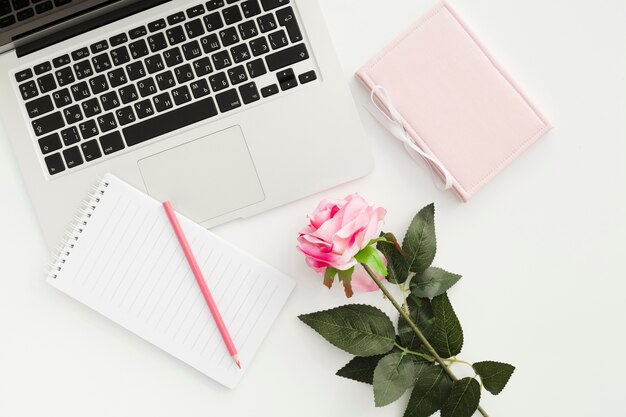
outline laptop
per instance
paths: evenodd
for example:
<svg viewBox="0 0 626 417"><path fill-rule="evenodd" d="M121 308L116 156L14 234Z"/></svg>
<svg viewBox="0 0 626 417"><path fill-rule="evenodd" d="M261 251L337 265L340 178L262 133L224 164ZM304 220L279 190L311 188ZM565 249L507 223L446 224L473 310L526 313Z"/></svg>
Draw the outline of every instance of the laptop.
<svg viewBox="0 0 626 417"><path fill-rule="evenodd" d="M0 121L10 141L48 244L57 243L93 182L109 171L159 200L171 200L178 211L205 227L252 215L363 176L371 170L372 159L359 118L335 53L317 0L116 0L0 0Z"/></svg>

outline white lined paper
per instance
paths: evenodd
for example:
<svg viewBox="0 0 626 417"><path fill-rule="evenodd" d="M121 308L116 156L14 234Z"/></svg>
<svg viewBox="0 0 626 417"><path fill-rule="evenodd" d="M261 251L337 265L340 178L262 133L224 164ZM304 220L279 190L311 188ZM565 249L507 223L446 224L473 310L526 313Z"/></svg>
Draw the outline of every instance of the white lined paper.
<svg viewBox="0 0 626 417"><path fill-rule="evenodd" d="M47 279L50 284L228 387L235 388L243 373L232 361L167 218L161 204L111 175L106 175L103 180L108 185L79 236L58 272ZM285 275L239 250L200 226L179 215L180 221L238 350L244 367L249 364L294 287L293 281Z"/></svg>

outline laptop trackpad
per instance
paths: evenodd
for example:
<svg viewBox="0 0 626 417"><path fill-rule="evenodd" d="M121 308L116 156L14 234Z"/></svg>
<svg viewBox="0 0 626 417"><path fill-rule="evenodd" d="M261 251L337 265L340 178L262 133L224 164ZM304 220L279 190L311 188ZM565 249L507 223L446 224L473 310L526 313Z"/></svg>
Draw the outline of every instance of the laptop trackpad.
<svg viewBox="0 0 626 417"><path fill-rule="evenodd" d="M196 222L201 223L264 200L265 196L243 134L239 125L198 139L141 160L138 164L148 192L151 196L160 201L171 201L177 211Z"/></svg>

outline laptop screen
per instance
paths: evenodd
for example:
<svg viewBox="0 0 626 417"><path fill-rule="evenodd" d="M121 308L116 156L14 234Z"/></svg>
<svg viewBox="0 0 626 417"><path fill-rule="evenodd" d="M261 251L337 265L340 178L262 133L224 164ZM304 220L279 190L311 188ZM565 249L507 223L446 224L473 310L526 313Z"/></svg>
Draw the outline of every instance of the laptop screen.
<svg viewBox="0 0 626 417"><path fill-rule="evenodd" d="M76 25L85 20L97 17L141 0L0 0L0 54L37 40L63 29Z"/></svg>

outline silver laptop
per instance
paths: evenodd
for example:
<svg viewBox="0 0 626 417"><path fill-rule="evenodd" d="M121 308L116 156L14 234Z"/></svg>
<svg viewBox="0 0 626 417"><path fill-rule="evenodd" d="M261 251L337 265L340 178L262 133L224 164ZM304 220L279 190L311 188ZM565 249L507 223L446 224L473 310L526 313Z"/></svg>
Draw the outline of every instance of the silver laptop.
<svg viewBox="0 0 626 417"><path fill-rule="evenodd" d="M89 188L100 175L111 172L159 200L171 200L179 212L207 227L246 217L367 174L373 164L354 105L337 60L317 0L212 0L208 1L166 0L0 0L0 117L15 154L48 244L57 243Z"/></svg>

